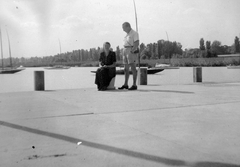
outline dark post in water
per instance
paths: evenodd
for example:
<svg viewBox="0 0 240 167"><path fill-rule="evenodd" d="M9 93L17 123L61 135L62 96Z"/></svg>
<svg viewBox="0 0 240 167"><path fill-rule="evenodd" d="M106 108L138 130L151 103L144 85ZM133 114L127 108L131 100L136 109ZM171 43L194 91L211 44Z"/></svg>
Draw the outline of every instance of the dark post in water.
<svg viewBox="0 0 240 167"><path fill-rule="evenodd" d="M35 91L44 91L45 90L44 81L44 71L34 71L34 77L35 87Z"/></svg>
<svg viewBox="0 0 240 167"><path fill-rule="evenodd" d="M138 71L138 81L139 85L147 85L147 68L140 68Z"/></svg>
<svg viewBox="0 0 240 167"><path fill-rule="evenodd" d="M193 70L193 81L196 82L202 82L202 67L194 67Z"/></svg>

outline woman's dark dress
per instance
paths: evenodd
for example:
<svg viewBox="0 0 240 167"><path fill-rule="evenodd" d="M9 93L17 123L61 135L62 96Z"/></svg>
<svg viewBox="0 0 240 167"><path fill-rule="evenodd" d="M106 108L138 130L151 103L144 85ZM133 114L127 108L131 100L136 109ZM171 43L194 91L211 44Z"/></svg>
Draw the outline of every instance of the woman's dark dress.
<svg viewBox="0 0 240 167"><path fill-rule="evenodd" d="M116 68L114 67L107 68L103 68L99 67L96 73L95 84L97 84L98 90L101 90L108 87L113 77L114 78L116 75ZM111 51L110 50L108 56L105 55L105 52L102 52L100 55L99 62L100 62L102 66L107 65L112 65L115 61L116 63L116 57L115 52Z"/></svg>

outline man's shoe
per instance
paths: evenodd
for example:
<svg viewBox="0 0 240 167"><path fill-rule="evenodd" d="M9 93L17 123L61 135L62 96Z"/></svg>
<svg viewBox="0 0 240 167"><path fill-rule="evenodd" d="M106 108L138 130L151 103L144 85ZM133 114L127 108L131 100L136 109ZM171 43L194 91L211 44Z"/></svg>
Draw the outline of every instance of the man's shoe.
<svg viewBox="0 0 240 167"><path fill-rule="evenodd" d="M123 86L118 88L119 90L128 89L128 85L121 85Z"/></svg>
<svg viewBox="0 0 240 167"><path fill-rule="evenodd" d="M127 90L137 90L137 86L133 85L132 87Z"/></svg>

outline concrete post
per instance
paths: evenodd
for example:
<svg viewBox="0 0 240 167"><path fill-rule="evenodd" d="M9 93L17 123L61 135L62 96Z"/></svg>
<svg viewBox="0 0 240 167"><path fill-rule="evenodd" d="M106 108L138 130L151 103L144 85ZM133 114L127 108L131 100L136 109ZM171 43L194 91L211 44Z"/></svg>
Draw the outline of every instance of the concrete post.
<svg viewBox="0 0 240 167"><path fill-rule="evenodd" d="M194 67L193 70L193 82L202 82L202 67Z"/></svg>
<svg viewBox="0 0 240 167"><path fill-rule="evenodd" d="M44 79L44 71L34 71L34 77L35 91L44 91L45 90Z"/></svg>
<svg viewBox="0 0 240 167"><path fill-rule="evenodd" d="M140 68L138 71L138 84L141 85L147 85L147 68Z"/></svg>

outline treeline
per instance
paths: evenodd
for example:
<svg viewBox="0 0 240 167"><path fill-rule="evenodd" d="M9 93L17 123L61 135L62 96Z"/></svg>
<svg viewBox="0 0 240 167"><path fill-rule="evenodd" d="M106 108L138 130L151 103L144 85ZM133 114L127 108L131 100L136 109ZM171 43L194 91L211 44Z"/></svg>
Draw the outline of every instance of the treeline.
<svg viewBox="0 0 240 167"><path fill-rule="evenodd" d="M59 64L78 65L80 66L87 62L98 61L99 59L100 52L102 52L102 48L98 47L99 48L92 48L88 50L81 49L77 50L73 50L72 52L68 52L54 55L41 57L37 57L25 58L24 57L20 58L12 58L12 62L13 66L20 66L20 65L28 67L47 66L51 66ZM10 60L9 58L5 58L4 61L4 65L6 66L10 66ZM118 46L116 51L115 51L117 55L117 59L120 60L120 50Z"/></svg>
<svg viewBox="0 0 240 167"><path fill-rule="evenodd" d="M175 42L160 40L156 43L151 43L146 46L143 44L140 45L141 54L140 54L142 59L161 59L182 58L207 58L218 57L218 55L234 54L239 53L240 53L240 44L239 39L236 35L234 42L231 46L223 45L222 46L221 42L216 40L211 43L211 41L206 41L206 44L203 38L200 39L199 44L199 48L188 49L182 50L182 46L181 43L175 41Z"/></svg>
<svg viewBox="0 0 240 167"><path fill-rule="evenodd" d="M68 52L49 56L39 57L23 58L25 57L19 58L12 58L12 62L14 66L20 66L18 65L27 66L50 66L58 64L76 65L80 66L89 65L92 63L90 62L95 62L99 60L100 53L102 52L102 48L98 47L99 48L92 48L88 50L81 49L79 50L73 50L72 52ZM146 45L142 42L139 47L140 49L140 53L141 59L156 59L172 57L173 55L177 54L181 55L183 53L182 49L182 45L178 42L174 42L168 41L160 40L156 43L151 43ZM115 50L114 50L116 54L116 57L118 61L122 59L123 48L120 48L118 45ZM9 63L10 61L9 58L5 59L4 58L4 62L5 66L10 64Z"/></svg>
<svg viewBox="0 0 240 167"><path fill-rule="evenodd" d="M174 42L162 40L160 40L156 42L158 43L151 43L146 45L146 46L142 43L140 46L140 55L141 59L156 59L167 58L171 58L175 55L182 55L183 52L181 43L179 42L174 41Z"/></svg>
<svg viewBox="0 0 240 167"><path fill-rule="evenodd" d="M211 41L206 41L206 43L205 43L203 38L200 39L199 44L199 48L191 49L186 49L183 53L182 55L174 57L177 58L207 58L218 57L218 55L223 55L240 53L240 47L239 38L236 36L234 40L234 42L231 46L223 45L222 46L221 42L216 40L211 43Z"/></svg>
<svg viewBox="0 0 240 167"><path fill-rule="evenodd" d="M182 46L180 42L172 41L159 40L155 43L151 43L146 45L142 42L139 47L140 49L140 55L141 59L150 60L162 59L183 58L207 58L216 57L223 54L231 54L240 53L240 48L239 39L236 35L234 42L232 46L222 45L220 41L216 41L216 40L211 43L211 41L206 41L206 44L203 38L200 39L199 44L199 48L189 49L182 50ZM71 51L73 52L69 52L48 56L39 57L23 58L25 57L19 58L12 58L13 66L21 66L19 65L28 66L50 66L58 64L62 64L75 65L83 66L87 62L96 62L99 58L100 52L102 52L102 48L98 47L99 48L92 48L88 50L83 49L75 50ZM123 48L118 47L114 50L117 56L117 60L121 60ZM4 61L4 66L9 66L11 61L7 57Z"/></svg>

